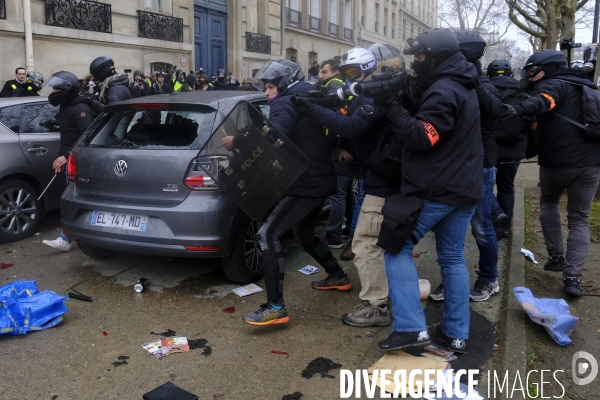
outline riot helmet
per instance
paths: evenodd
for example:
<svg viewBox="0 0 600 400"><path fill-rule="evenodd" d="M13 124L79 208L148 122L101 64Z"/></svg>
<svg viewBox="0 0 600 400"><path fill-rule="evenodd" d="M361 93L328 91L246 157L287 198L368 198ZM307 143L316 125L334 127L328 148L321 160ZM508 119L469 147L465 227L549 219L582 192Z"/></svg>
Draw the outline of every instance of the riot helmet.
<svg viewBox="0 0 600 400"><path fill-rule="evenodd" d="M58 92L53 92L48 97L49 102L54 106L57 106L64 103L72 98L76 97L80 91L79 81L73 73L66 71L58 71L49 78L47 85L48 86L60 91Z"/></svg>
<svg viewBox="0 0 600 400"><path fill-rule="evenodd" d="M143 71L139 70L135 70L133 74L135 80L135 76L139 76L138 75L142 78L140 79L144 79L144 75Z"/></svg>
<svg viewBox="0 0 600 400"><path fill-rule="evenodd" d="M527 61L526 64L523 68L529 77L533 77L542 70L546 71L546 72L562 68L567 68L567 61L565 55L561 51L550 49L545 49L537 52L530 56Z"/></svg>
<svg viewBox="0 0 600 400"><path fill-rule="evenodd" d="M278 93L282 93L297 82L304 81L304 75L299 64L285 59L268 61L255 75L253 79L253 86L260 90L265 90L265 87L268 83L277 86Z"/></svg>
<svg viewBox="0 0 600 400"><path fill-rule="evenodd" d="M364 80L376 71L378 65L376 56L370 50L362 48L353 48L342 55L339 65L339 72L342 79L349 81L357 81L362 78Z"/></svg>
<svg viewBox="0 0 600 400"><path fill-rule="evenodd" d="M105 56L101 56L92 61L90 65L90 73L100 82L113 75L117 72L115 70L114 61L109 57Z"/></svg>
<svg viewBox="0 0 600 400"><path fill-rule="evenodd" d="M455 33L445 28L432 28L418 35L416 38L407 40L404 51L404 55L414 55L421 52L434 57L447 58L457 53L459 50L458 40Z"/></svg>
<svg viewBox="0 0 600 400"><path fill-rule="evenodd" d="M399 49L394 46L390 44L380 44L378 43L373 45L368 49L375 55L378 64L376 73L382 72L383 67L393 67L394 74L405 70L405 61L401 54Z"/></svg>
<svg viewBox="0 0 600 400"><path fill-rule="evenodd" d="M33 88L38 91L42 89L44 82L44 78L40 73L33 71L31 71L26 73L26 82Z"/></svg>
<svg viewBox="0 0 600 400"><path fill-rule="evenodd" d="M461 31L457 31L455 32L458 42L460 51L470 63L480 59L484 54L486 50L487 44L485 40L477 33L471 31L463 30Z"/></svg>
<svg viewBox="0 0 600 400"><path fill-rule="evenodd" d="M196 82L196 76L191 74L188 74L185 80L188 85L189 85L192 90L194 89L194 86ZM202 79L204 78L199 78Z"/></svg>
<svg viewBox="0 0 600 400"><path fill-rule="evenodd" d="M492 61L487 68L487 75L489 78L494 77L500 75L508 76L512 76L512 68L510 62L506 60L502 59Z"/></svg>

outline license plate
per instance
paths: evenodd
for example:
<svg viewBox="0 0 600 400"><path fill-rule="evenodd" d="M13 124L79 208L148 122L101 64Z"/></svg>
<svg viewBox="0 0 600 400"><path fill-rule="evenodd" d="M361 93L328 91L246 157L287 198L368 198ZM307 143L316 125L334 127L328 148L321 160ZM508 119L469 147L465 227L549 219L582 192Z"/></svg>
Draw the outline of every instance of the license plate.
<svg viewBox="0 0 600 400"><path fill-rule="evenodd" d="M148 221L148 217L135 215L116 213L93 211L91 221L91 225L112 227L130 230L143 231L147 231Z"/></svg>

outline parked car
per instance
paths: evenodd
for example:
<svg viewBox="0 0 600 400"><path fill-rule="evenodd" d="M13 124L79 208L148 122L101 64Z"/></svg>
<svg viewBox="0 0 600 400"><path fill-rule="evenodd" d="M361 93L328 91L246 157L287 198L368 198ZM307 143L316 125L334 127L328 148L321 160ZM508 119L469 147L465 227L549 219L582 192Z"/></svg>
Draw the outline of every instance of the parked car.
<svg viewBox="0 0 600 400"><path fill-rule="evenodd" d="M60 144L57 121L54 119L59 109L49 104L46 97L27 97L25 98L8 98L0 99L0 242L9 242L23 239L35 233L42 216L46 211L59 208L60 196L66 185L65 174L59 174L42 198L37 199L55 175L51 165L58 156Z"/></svg>
<svg viewBox="0 0 600 400"><path fill-rule="evenodd" d="M68 162L69 185L63 194L61 202L61 223L68 237L76 242L85 255L95 258L108 258L118 251L158 256L206 258L220 258L225 275L234 282L245 283L254 281L262 275L260 249L256 236L261 221L250 219L226 193L221 190L197 163L197 155L210 136L228 114L241 102L247 101L259 108L267 116L268 108L265 95L238 91L196 91L171 95L150 96L129 100L107 107L73 149Z"/></svg>

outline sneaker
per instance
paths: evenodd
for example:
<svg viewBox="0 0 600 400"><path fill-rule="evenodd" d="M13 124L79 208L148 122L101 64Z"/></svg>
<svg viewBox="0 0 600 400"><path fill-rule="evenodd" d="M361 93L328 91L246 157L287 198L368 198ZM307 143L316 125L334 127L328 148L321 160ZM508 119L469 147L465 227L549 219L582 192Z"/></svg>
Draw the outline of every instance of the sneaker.
<svg viewBox="0 0 600 400"><path fill-rule="evenodd" d="M426 345L431 343L427 330L419 332L392 332L390 336L386 339L378 343L378 347L383 350L389 351L402 349L407 347L416 346Z"/></svg>
<svg viewBox="0 0 600 400"><path fill-rule="evenodd" d="M353 253L352 246L352 237L350 237L346 245L341 253L340 258L341 260L346 261L352 260L355 256L355 253Z"/></svg>
<svg viewBox="0 0 600 400"><path fill-rule="evenodd" d="M431 292L429 296L432 299L430 300L439 301L443 301L444 299L444 297L443 284L439 284L437 288L433 291Z"/></svg>
<svg viewBox="0 0 600 400"><path fill-rule="evenodd" d="M470 300L477 302L488 300L490 296L499 292L499 286L497 281L490 283L477 280L474 285L474 289L470 291Z"/></svg>
<svg viewBox="0 0 600 400"><path fill-rule="evenodd" d="M467 340L463 339L455 339L448 336L444 334L440 325L436 330L436 335L437 339L444 343L448 348L450 350L461 354L466 353Z"/></svg>
<svg viewBox="0 0 600 400"><path fill-rule="evenodd" d="M339 239L337 239L328 234L327 233L324 239L323 239L327 244L329 248L338 249L344 247L344 241Z"/></svg>
<svg viewBox="0 0 600 400"><path fill-rule="evenodd" d="M323 290L327 290L336 289L342 291L348 290L352 288L352 284L349 279L347 274L345 272L342 277L338 278L333 278L329 275L323 280L313 281L311 284L314 289Z"/></svg>
<svg viewBox="0 0 600 400"><path fill-rule="evenodd" d="M582 295L581 282L579 277L575 276L563 276L564 293L570 296L577 297L581 297Z"/></svg>
<svg viewBox="0 0 600 400"><path fill-rule="evenodd" d="M361 305L358 305L352 314L344 314L342 318L343 323L347 325L358 327L383 326L387 326L391 323L391 319L388 307L384 304L376 306L371 305L369 301L363 300Z"/></svg>
<svg viewBox="0 0 600 400"><path fill-rule="evenodd" d="M564 256L561 254L554 254L556 255L552 255L544 265L544 270L546 271L559 272L563 272L564 266Z"/></svg>
<svg viewBox="0 0 600 400"><path fill-rule="evenodd" d="M58 239L52 240L43 240L42 243L52 248L66 252L68 252L72 250L72 243L68 241L66 241L60 237L56 238Z"/></svg>
<svg viewBox="0 0 600 400"><path fill-rule="evenodd" d="M258 326L262 326L278 324L284 324L289 322L289 317L284 306L280 309L275 308L271 303L267 303L261 305L258 311L254 313L248 314L243 317L243 321L251 325Z"/></svg>
<svg viewBox="0 0 600 400"><path fill-rule="evenodd" d="M344 227L343 226L341 233L342 231L342 238L344 239L348 239L350 236L350 227L346 227L348 226Z"/></svg>
<svg viewBox="0 0 600 400"><path fill-rule="evenodd" d="M506 233L510 234L511 226L511 220L506 214L502 213L495 218L493 222L493 226L498 240L499 240L509 236Z"/></svg>

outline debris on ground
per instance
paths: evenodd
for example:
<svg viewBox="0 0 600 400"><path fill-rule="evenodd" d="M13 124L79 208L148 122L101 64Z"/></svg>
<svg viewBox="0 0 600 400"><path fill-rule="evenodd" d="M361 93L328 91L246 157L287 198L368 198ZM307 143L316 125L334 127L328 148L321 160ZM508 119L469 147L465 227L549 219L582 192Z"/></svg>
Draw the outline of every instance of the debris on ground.
<svg viewBox="0 0 600 400"><path fill-rule="evenodd" d="M298 271L306 275L316 274L316 273L320 272L320 269L317 267L310 265L306 265L306 266L302 268L299 270Z"/></svg>
<svg viewBox="0 0 600 400"><path fill-rule="evenodd" d="M175 353L184 352L189 352L190 350L188 342L186 337L170 337L168 338L164 338L157 341L150 342L146 343L141 346L143 348L159 359L171 354Z"/></svg>
<svg viewBox="0 0 600 400"><path fill-rule="evenodd" d="M112 364L114 367L118 367L129 363L126 361L130 358L127 356L119 356L118 359L120 361L112 362Z"/></svg>
<svg viewBox="0 0 600 400"><path fill-rule="evenodd" d="M228 307L222 310L223 313L227 313L231 314L235 313L235 307Z"/></svg>
<svg viewBox="0 0 600 400"><path fill-rule="evenodd" d="M521 247L521 251L525 258L531 261L536 264L538 264L538 263L535 259L535 257L533 253L529 250L522 248Z"/></svg>
<svg viewBox="0 0 600 400"><path fill-rule="evenodd" d="M171 382L170 381L143 395L143 400L163 400L167 399L188 400L198 400L198 396L191 393L180 388Z"/></svg>
<svg viewBox="0 0 600 400"><path fill-rule="evenodd" d="M176 335L176 331L170 330L172 329L167 329L167 331L158 333L152 332L149 333L151 334L166 337L170 337Z"/></svg>
<svg viewBox="0 0 600 400"><path fill-rule="evenodd" d="M91 302L92 302L92 298L89 296L83 294L74 290L75 289L70 289L73 290L67 293L67 294L69 298L71 298L82 301Z"/></svg>
<svg viewBox="0 0 600 400"><path fill-rule="evenodd" d="M108 336L108 333L105 331L104 331L101 333L105 336Z"/></svg>
<svg viewBox="0 0 600 400"><path fill-rule="evenodd" d="M0 263L0 269L3 270L13 267L14 267L14 264L10 263Z"/></svg>
<svg viewBox="0 0 600 400"><path fill-rule="evenodd" d="M241 297L243 297L257 293L261 292L264 290L255 284L250 284L244 286L233 289L231 291Z"/></svg>
<svg viewBox="0 0 600 400"><path fill-rule="evenodd" d="M564 299L540 298L535 298L530 290L524 287L514 287L513 292L521 306L533 322L543 326L550 335L561 347L571 343L572 341L569 337L574 327L580 319L571 315L568 305Z"/></svg>
<svg viewBox="0 0 600 400"><path fill-rule="evenodd" d="M208 356L212 354L212 349L210 346L206 346L208 340L204 339L190 339L192 340L188 340L188 343L190 350L194 350L202 348L203 350L202 355L207 356Z"/></svg>
<svg viewBox="0 0 600 400"><path fill-rule="evenodd" d="M298 400L302 398L303 396L304 395L300 392L294 392L293 394L289 394L282 397L282 400Z"/></svg>
<svg viewBox="0 0 600 400"><path fill-rule="evenodd" d="M282 355L286 355L284 356L289 357L289 353L282 351L275 350L271 350L271 353L273 354Z"/></svg>
<svg viewBox="0 0 600 400"><path fill-rule="evenodd" d="M341 368L341 364L334 363L332 360L321 357L318 357L309 363L309 365L302 371L301 376L308 379L309 378L316 374L321 374L321 377L325 378L326 377L333 378L335 377L327 373L331 370Z"/></svg>

